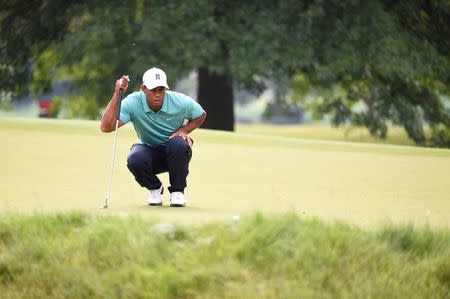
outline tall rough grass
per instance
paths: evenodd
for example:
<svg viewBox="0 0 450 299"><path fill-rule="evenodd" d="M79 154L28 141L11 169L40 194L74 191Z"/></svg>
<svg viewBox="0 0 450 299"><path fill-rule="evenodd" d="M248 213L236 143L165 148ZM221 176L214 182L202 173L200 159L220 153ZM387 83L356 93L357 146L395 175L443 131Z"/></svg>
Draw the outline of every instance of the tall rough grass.
<svg viewBox="0 0 450 299"><path fill-rule="evenodd" d="M5 298L450 298L450 233L447 229L434 230L409 226L401 227L387 227L374 233L342 224L326 224L314 219L302 219L296 215L266 216L259 214L234 222L184 226L165 223L160 223L137 217L90 216L81 212L67 214L23 216L9 215L0 219L0 297Z"/></svg>

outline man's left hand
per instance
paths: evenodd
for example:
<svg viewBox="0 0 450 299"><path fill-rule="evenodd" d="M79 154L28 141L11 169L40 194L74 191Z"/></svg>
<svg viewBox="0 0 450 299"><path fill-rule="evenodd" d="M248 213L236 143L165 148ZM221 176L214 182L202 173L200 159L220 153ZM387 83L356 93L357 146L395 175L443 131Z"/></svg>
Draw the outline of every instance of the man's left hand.
<svg viewBox="0 0 450 299"><path fill-rule="evenodd" d="M187 141L188 144L191 148L193 144L191 138L189 138L188 134L187 134L183 131L180 130L175 132L168 138L170 139L178 136L182 138L186 141Z"/></svg>

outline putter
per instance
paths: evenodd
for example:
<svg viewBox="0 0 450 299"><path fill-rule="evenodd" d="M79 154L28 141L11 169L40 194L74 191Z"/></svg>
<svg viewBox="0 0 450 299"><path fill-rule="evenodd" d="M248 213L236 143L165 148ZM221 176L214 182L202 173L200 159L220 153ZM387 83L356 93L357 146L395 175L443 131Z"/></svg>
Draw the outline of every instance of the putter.
<svg viewBox="0 0 450 299"><path fill-rule="evenodd" d="M115 158L116 149L118 137L118 128L120 113L121 102L123 97L123 91L124 90L120 89L119 96L119 103L118 112L116 120L115 131L115 135L113 149L112 156L111 169L109 179L108 189L107 194L105 197L104 205L100 208L104 209L108 208L108 200L110 199L111 193L112 181L113 173Z"/></svg>

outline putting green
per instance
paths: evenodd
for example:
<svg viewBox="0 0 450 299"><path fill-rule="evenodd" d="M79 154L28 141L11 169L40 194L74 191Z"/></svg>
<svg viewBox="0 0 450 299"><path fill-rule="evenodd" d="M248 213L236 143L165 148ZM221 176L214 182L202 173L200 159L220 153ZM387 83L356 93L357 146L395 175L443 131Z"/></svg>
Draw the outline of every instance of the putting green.
<svg viewBox="0 0 450 299"><path fill-rule="evenodd" d="M232 219L233 215L243 216L259 211L266 213L296 212L305 217L319 217L326 220L340 220L366 227L371 227L389 222L423 224L450 228L450 150L386 145L307 140L298 138L279 137L205 130L200 129L192 133L195 143L186 192L188 207L181 209L162 207L146 207L145 202L147 191L136 184L126 166L126 159L130 146L138 140L131 125L120 128L109 210L101 210L108 183L114 135L100 133L98 122L86 121L13 119L0 119L0 138L2 142L0 156L3 173L0 185L0 211L26 213L81 210L99 214L124 214L137 213L164 221L197 222ZM166 187L169 183L165 173L161 178ZM168 203L168 194L164 194L164 201Z"/></svg>

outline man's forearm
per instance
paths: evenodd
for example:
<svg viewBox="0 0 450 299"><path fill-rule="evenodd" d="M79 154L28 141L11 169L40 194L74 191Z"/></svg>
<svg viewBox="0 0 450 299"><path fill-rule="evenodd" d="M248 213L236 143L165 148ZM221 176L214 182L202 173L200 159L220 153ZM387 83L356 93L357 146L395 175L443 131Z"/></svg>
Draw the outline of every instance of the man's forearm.
<svg viewBox="0 0 450 299"><path fill-rule="evenodd" d="M185 126L180 129L187 134L200 127L206 118L206 112L204 112L201 116L195 119L188 122Z"/></svg>
<svg viewBox="0 0 450 299"><path fill-rule="evenodd" d="M106 108L104 112L101 120L101 124L100 128L102 132L109 132L114 131L115 127L115 123L117 118L117 114L119 107L119 94L116 90L111 98L111 99Z"/></svg>
<svg viewBox="0 0 450 299"><path fill-rule="evenodd" d="M100 128L102 132L111 132L115 130L115 125L118 117L119 105L121 105L120 100L120 90L126 91L130 79L128 75L123 75L120 79L116 80L115 86L115 90L102 116ZM118 125L120 128L124 123L119 120Z"/></svg>

